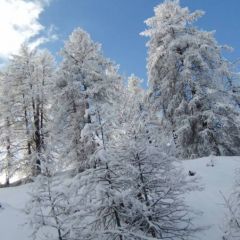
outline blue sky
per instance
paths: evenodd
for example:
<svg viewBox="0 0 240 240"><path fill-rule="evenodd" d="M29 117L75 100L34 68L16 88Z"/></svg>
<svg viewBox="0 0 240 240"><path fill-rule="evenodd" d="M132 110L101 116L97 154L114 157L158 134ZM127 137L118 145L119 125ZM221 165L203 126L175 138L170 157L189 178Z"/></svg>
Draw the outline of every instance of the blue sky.
<svg viewBox="0 0 240 240"><path fill-rule="evenodd" d="M104 55L110 58L120 65L120 71L126 76L133 73L146 80L146 62L147 50L145 46L147 38L142 37L138 34L145 29L145 24L142 22L153 15L153 7L162 2L159 0L27 0L10 1L8 0L0 0L0 16L3 12L7 12L1 5L3 3L14 5L21 2L25 4L25 9L29 18L27 23L23 22L32 32L32 36L36 36L41 33L49 36L53 34L51 26L56 26L55 32L58 36L58 40L54 37L46 45L55 55L63 46L64 42L75 27L81 27L90 33L93 40L101 43L104 51ZM227 44L231 46L236 50L233 53L225 55L232 60L237 59L240 55L240 0L181 0L181 6L187 6L192 10L201 9L207 13L195 24L205 30L216 30L216 37L220 44ZM5 37L5 45L0 40L0 58L2 52L7 49L5 46L9 41L10 37ZM13 9L18 13L20 8L15 6L10 12L15 16ZM19 38L25 34L18 32L19 44L24 40ZM0 22L0 32L2 28L1 24L5 24L4 19L10 15L7 13L5 18ZM22 16L26 16L26 12L22 11ZM13 53L17 46L8 53ZM8 24L14 17L9 18ZM47 39L43 38L40 40L43 42ZM16 39L17 35L11 38ZM34 2L34 6L29 5ZM32 6L33 10L29 11ZM15 24L19 22L17 19ZM13 25L14 32L16 30ZM33 26L32 22L36 23Z"/></svg>

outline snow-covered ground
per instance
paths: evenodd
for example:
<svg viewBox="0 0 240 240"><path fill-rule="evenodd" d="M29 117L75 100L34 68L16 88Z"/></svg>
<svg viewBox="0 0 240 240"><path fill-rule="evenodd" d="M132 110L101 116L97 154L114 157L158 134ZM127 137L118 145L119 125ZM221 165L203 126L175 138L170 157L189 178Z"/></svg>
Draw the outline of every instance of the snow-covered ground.
<svg viewBox="0 0 240 240"><path fill-rule="evenodd" d="M188 205L192 207L193 209L202 211L202 214L195 219L195 224L198 226L209 226L209 229L203 232L199 233L199 240L207 240L205 239L213 240L218 240L222 239L223 231L223 227L226 210L224 206L224 200L222 194L228 198L233 190L236 174L235 176L236 170L240 168L240 157L209 157L205 158L183 161L184 167L187 173L188 170L194 171L199 178L199 183L205 187L203 191L192 192L188 194L186 200ZM214 167L210 166L213 161Z"/></svg>
<svg viewBox="0 0 240 240"><path fill-rule="evenodd" d="M28 240L32 239L30 235L31 235L31 228L26 224L27 220L26 214L24 212L25 205L29 198L30 184L27 184L19 187L5 188L0 188L0 202L2 206L0 209L0 240Z"/></svg>
<svg viewBox="0 0 240 240"><path fill-rule="evenodd" d="M221 239L222 233L221 227L223 224L224 217L226 211L223 204L224 202L221 193L228 197L233 188L236 169L240 168L240 157L210 157L183 161L183 166L187 175L189 170L196 172L196 175L199 179L199 183L204 187L203 191L192 192L186 196L187 204L191 206L195 210L202 211L202 214L195 219L195 224L198 226L209 226L210 228L204 232L199 233L199 240L217 240ZM25 224L27 219L23 210L29 198L28 191L29 193L31 184L28 184L23 186L10 188L0 189L0 203L4 206L0 211L0 240L31 240L31 228ZM213 162L214 166L208 166Z"/></svg>

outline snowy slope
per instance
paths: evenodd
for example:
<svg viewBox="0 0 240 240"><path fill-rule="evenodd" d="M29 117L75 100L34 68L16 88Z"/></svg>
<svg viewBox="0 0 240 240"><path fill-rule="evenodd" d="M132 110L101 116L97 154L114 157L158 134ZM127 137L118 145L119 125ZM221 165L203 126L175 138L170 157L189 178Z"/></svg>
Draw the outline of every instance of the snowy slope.
<svg viewBox="0 0 240 240"><path fill-rule="evenodd" d="M220 190L225 196L229 196L232 190L234 184L235 170L240 167L240 157L218 157L214 158L210 157L183 161L183 166L187 175L189 170L196 172L196 176L198 176L200 184L205 187L203 191L198 191L187 194L186 198L187 204L196 210L201 210L202 214L195 219L195 224L199 226L210 226L210 228L204 232L199 233L199 240L220 240L222 235L221 227L223 223L225 211L223 204L223 199L220 193ZM30 240L31 230L29 226L25 224L27 219L23 211L25 205L29 198L28 191L29 193L31 184L28 184L23 186L4 189L0 189L0 202L3 206L3 209L0 209L0 240ZM208 166L211 161L212 158L215 165L214 167Z"/></svg>
<svg viewBox="0 0 240 240"><path fill-rule="evenodd" d="M31 234L31 230L29 226L25 224L27 219L25 214L23 211L25 205L29 198L28 192L30 191L30 184L26 184L26 185L18 187L0 189L0 202L2 206L0 209L0 240L27 240L31 239L30 234Z"/></svg>
<svg viewBox="0 0 240 240"><path fill-rule="evenodd" d="M204 191L198 191L188 194L186 199L189 206L196 210L201 210L203 214L196 218L195 223L198 226L211 226L208 230L199 234L200 240L218 240L222 239L223 231L223 224L226 211L224 205L224 201L221 192L224 196L228 197L233 190L235 178L236 169L240 168L240 157L210 157L198 159L183 161L184 168L186 171L191 170L196 172L196 176L200 177L199 182L204 187ZM215 167L208 166L212 161L213 160Z"/></svg>

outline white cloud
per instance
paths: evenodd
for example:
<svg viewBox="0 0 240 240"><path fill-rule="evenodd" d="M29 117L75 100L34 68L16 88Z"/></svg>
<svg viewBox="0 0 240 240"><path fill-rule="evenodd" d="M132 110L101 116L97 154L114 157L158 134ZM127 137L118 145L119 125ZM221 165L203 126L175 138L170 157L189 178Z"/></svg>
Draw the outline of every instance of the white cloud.
<svg viewBox="0 0 240 240"><path fill-rule="evenodd" d="M16 53L21 45L25 42L29 42L34 36L35 41L31 43L36 46L52 38L49 34L43 37L37 38L38 34L44 32L45 28L39 21L40 15L44 9L50 2L50 0L0 0L0 60L6 59L12 54Z"/></svg>
<svg viewBox="0 0 240 240"><path fill-rule="evenodd" d="M29 44L30 48L34 48L39 46L40 45L50 41L54 41L58 40L58 35L56 34L57 30L57 29L54 25L50 25L46 30L45 28L44 34L40 37L38 37L33 41Z"/></svg>

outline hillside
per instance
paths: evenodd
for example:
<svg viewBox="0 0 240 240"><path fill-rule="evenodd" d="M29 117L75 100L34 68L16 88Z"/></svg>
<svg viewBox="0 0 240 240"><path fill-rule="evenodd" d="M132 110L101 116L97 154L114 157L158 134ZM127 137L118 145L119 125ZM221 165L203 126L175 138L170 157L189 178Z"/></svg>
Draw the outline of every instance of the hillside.
<svg viewBox="0 0 240 240"><path fill-rule="evenodd" d="M223 199L220 193L221 191L225 196L229 196L233 188L235 172L237 168L240 168L240 157L209 157L198 159L183 161L184 172L187 174L189 170L195 172L199 182L204 187L204 191L196 191L191 193L186 196L186 200L188 204L194 210L203 212L195 219L195 224L198 226L210 226L207 230L198 234L200 240L207 240L205 239L217 240L221 239L224 216L226 211L223 204ZM30 226L26 225L27 218L23 211L26 203L29 198L28 192L29 192L32 184L27 184L23 186L3 189L0 189L0 201L2 205L0 212L0 227L1 239L6 240L26 240L31 239L31 230ZM214 166L209 166L209 164L214 163Z"/></svg>
<svg viewBox="0 0 240 240"><path fill-rule="evenodd" d="M196 172L196 174L199 178L199 183L204 187L204 191L199 191L193 192L187 196L186 200L188 205L190 205L193 209L202 211L202 214L196 218L195 223L198 226L209 226L210 228L204 232L199 234L200 240L204 240L208 239L215 240L220 240L222 236L224 220L226 210L224 206L224 201L221 192L226 198L230 195L233 190L236 169L240 168L240 157L208 157L194 160L184 161L183 164L186 171L190 170ZM215 166L209 166L213 162Z"/></svg>

